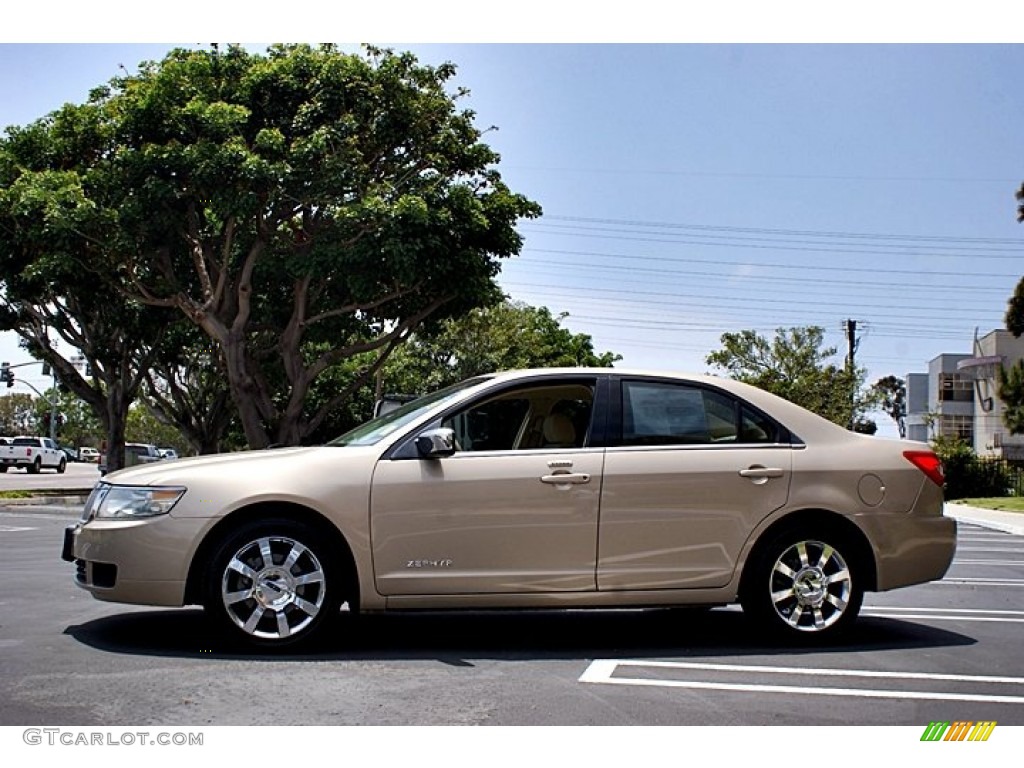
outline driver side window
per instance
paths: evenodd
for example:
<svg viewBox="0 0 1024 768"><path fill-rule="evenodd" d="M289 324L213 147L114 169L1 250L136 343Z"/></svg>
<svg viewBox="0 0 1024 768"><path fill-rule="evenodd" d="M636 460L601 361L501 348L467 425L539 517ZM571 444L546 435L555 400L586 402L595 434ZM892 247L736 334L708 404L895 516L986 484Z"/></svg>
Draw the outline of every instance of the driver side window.
<svg viewBox="0 0 1024 768"><path fill-rule="evenodd" d="M585 384L563 384L526 387L512 390L476 404L445 419L440 426L454 430L457 452L531 450L584 447L589 434L594 395L594 386Z"/></svg>

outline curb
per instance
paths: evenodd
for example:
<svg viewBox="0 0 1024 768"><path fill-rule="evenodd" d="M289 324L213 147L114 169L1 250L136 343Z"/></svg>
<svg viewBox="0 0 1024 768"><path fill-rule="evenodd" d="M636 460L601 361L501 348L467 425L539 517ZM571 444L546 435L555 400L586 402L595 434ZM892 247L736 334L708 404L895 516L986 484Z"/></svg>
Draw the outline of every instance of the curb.
<svg viewBox="0 0 1024 768"><path fill-rule="evenodd" d="M1024 514L985 509L946 502L944 514L960 522L975 525L989 529L1020 536L1024 536Z"/></svg>

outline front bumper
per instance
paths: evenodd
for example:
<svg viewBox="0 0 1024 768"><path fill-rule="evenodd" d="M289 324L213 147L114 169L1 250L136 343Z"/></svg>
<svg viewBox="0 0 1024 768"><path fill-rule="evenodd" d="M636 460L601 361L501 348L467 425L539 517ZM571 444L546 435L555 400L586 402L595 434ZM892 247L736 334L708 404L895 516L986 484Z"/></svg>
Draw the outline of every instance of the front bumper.
<svg viewBox="0 0 1024 768"><path fill-rule="evenodd" d="M108 601L161 606L180 606L184 604L185 589L195 544L210 521L202 518L178 518L165 515L137 521L92 520L69 527L65 532L62 558L75 564L75 583L99 599Z"/></svg>

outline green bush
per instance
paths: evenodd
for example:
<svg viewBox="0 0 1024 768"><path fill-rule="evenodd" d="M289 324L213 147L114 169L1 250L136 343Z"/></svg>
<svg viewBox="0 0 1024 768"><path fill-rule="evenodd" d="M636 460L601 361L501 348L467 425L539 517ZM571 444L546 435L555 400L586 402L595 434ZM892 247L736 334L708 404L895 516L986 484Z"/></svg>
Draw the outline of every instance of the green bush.
<svg viewBox="0 0 1024 768"><path fill-rule="evenodd" d="M935 438L932 442L933 448L942 462L945 476L945 497L950 500L963 498L984 497L1002 497L1010 495L1013 482L1012 474L1006 463L998 459L986 459L978 457L971 446L960 438Z"/></svg>

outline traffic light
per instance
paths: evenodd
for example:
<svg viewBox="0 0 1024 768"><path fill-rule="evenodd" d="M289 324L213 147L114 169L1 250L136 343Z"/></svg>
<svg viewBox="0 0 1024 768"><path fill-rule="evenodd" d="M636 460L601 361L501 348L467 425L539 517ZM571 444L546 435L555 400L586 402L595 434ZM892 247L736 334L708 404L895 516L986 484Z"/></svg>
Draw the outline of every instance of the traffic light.
<svg viewBox="0 0 1024 768"><path fill-rule="evenodd" d="M10 366L9 362L2 362L0 365L0 382L5 382L8 388L13 387L15 378L14 377L14 373Z"/></svg>

